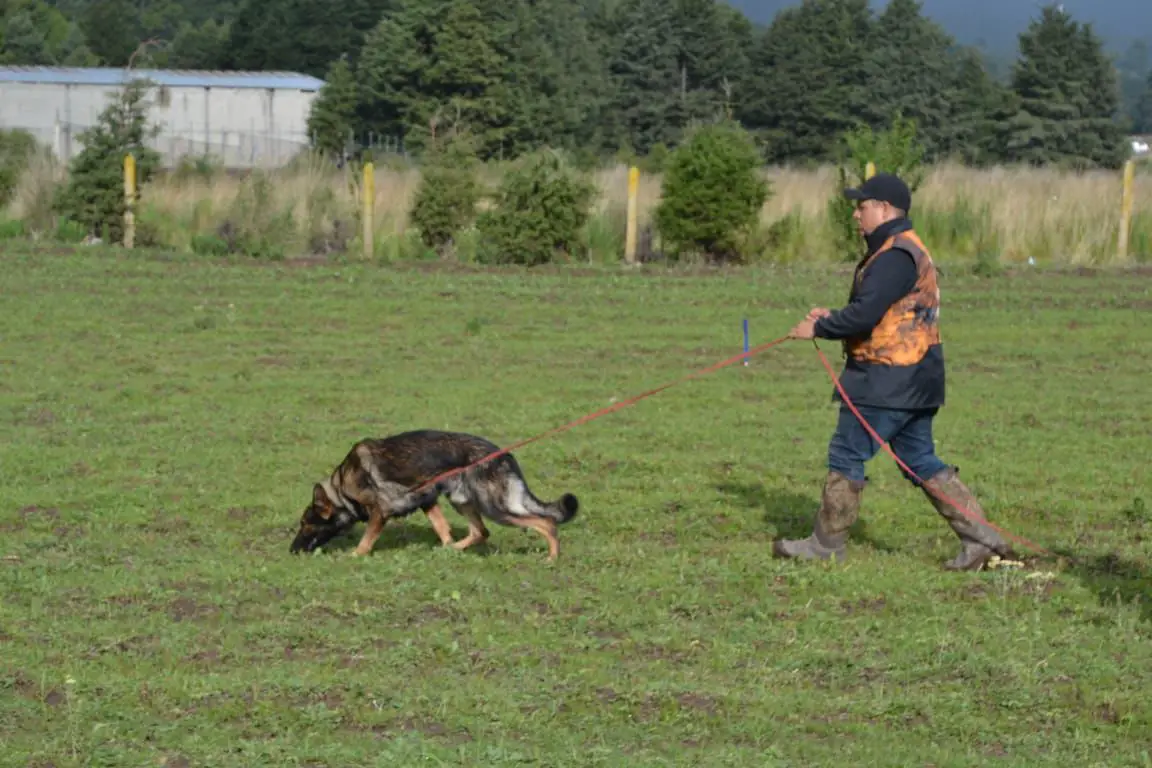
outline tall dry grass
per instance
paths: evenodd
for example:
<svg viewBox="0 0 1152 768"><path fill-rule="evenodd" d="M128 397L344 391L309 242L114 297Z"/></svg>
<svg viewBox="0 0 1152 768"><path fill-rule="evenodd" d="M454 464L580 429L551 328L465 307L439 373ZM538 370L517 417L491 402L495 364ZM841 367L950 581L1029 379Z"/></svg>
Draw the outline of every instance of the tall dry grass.
<svg viewBox="0 0 1152 768"><path fill-rule="evenodd" d="M940 259L979 259L1016 262L1032 259L1039 263L1100 264L1117 263L1116 244L1120 221L1121 174L1101 171L1081 173L1025 168L974 169L946 164L931 168L916 195L912 219ZM286 256L317 250L317 242L341 241L334 247L358 248L362 188L359 173L306 157L264 179L184 166L145 185L139 219L156 246L194 249L199 239L215 237L225 223L266 231ZM772 168L765 171L774 192L761 211L761 231L755 241L753 259L781 261L843 260L852 256L839 250L828 213L829 200L836 192L836 172L831 167L812 170ZM377 168L373 206L374 234L378 255L395 258L423 254L408 217L420 177L418 169L399 166ZM620 164L593 173L600 192L589 226L589 260L611 261L622 257L628 169ZM30 229L46 229L45 199L62 177L62 170L48 159L39 158L24 176L5 217L27 219ZM1152 176L1138 172L1129 260L1152 260ZM660 198L661 176L642 173L638 201L641 228L648 223ZM482 180L492 190L499 183L500 167L485 167Z"/></svg>

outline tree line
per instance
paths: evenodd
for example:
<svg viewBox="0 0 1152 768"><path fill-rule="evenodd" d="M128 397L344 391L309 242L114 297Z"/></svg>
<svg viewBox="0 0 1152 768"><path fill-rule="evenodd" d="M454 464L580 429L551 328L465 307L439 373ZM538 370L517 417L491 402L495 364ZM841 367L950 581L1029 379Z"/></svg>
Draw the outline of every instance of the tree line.
<svg viewBox="0 0 1152 768"><path fill-rule="evenodd" d="M1000 163L1056 164L1073 167L1117 167L1127 155L1126 132L1152 131L1152 73L1143 73L1143 91L1124 108L1122 94L1132 90L1094 31L1055 3L1041 8L1019 37L1017 57L1003 77L995 75L979 51L958 45L946 31L923 15L919 0L892 0L877 14L866 0L803 0L761 28L720 0L204 0L0 0L0 64L125 65L135 53L135 66L205 69L288 70L313 74L327 80L308 123L318 146L345 152L349 136L395 136L418 153L436 133L466 128L481 158L514 157L545 145L594 156L653 157L677 146L694 125L732 118L752 133L767 163L821 163L836 157L842 135L861 126L883 131L901 118L914 121L928 160L954 159L973 165Z"/></svg>

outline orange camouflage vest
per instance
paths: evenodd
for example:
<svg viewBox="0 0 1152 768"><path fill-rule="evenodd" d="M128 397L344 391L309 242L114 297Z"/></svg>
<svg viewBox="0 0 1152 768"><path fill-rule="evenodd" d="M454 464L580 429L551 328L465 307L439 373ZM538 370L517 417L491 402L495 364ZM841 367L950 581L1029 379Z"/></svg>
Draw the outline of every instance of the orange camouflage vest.
<svg viewBox="0 0 1152 768"><path fill-rule="evenodd" d="M909 230L894 235L861 262L856 270L853 286L858 289L864 269L880 254L895 246L907 251L913 256L918 274L917 282L911 291L891 306L870 335L844 341L845 353L858 362L902 366L914 365L923 359L931 347L941 342L939 327L940 299L936 270L929 251L914 231Z"/></svg>

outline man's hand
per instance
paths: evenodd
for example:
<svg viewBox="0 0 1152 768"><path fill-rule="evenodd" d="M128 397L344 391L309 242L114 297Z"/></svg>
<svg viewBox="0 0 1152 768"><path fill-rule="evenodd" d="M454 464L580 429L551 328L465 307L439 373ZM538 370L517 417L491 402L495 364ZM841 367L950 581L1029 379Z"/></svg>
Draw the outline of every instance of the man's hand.
<svg viewBox="0 0 1152 768"><path fill-rule="evenodd" d="M809 340L815 338L815 328L816 318L810 316L795 326L789 333L789 339Z"/></svg>
<svg viewBox="0 0 1152 768"><path fill-rule="evenodd" d="M804 321L795 326L789 333L789 338L794 339L809 340L815 338L815 325L818 320L831 316L832 312L826 308L814 308L808 312Z"/></svg>

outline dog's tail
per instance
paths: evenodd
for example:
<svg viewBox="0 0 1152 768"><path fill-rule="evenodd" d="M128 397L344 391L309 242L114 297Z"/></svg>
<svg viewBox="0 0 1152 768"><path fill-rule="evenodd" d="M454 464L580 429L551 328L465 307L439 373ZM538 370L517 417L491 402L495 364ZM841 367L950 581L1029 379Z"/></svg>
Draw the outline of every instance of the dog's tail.
<svg viewBox="0 0 1152 768"><path fill-rule="evenodd" d="M577 497L570 493L563 493L558 500L550 502L544 502L535 497L522 479L516 477L510 483L505 501L505 506L512 514L521 515L530 515L548 518L559 524L567 523L577 515L579 508L579 503Z"/></svg>

